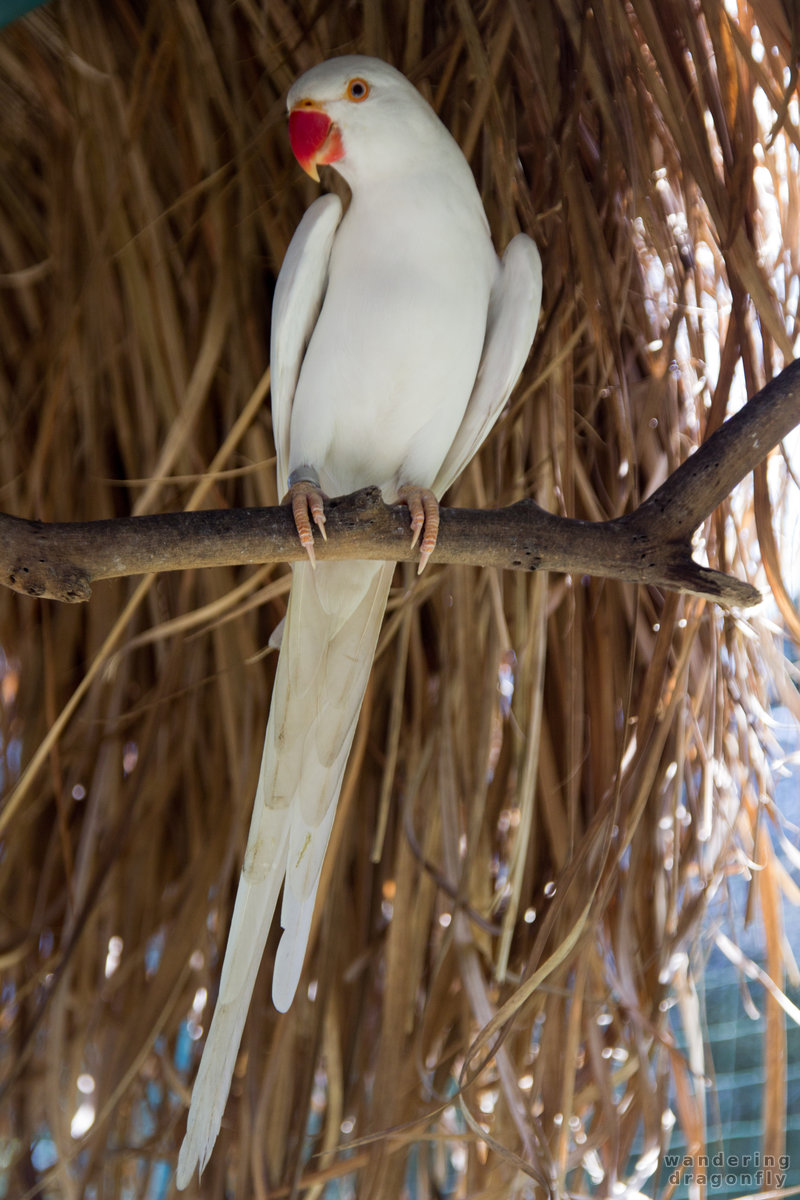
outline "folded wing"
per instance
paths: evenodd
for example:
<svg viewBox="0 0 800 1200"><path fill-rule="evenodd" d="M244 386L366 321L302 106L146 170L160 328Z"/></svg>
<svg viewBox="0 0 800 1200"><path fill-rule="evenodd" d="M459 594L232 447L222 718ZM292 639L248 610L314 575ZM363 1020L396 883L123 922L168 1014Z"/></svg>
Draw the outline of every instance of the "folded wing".
<svg viewBox="0 0 800 1200"><path fill-rule="evenodd" d="M453 443L438 473L432 490L441 497L472 458L488 435L508 400L526 362L538 322L541 304L542 280L541 259L534 243L526 234L519 234L509 243L501 262L501 268L491 296L483 351L477 377L465 414Z"/></svg>

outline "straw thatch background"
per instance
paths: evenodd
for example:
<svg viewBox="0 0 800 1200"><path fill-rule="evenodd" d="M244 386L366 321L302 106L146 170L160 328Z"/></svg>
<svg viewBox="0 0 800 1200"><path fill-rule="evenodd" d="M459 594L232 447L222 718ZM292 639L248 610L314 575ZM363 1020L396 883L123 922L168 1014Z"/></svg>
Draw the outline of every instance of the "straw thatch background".
<svg viewBox="0 0 800 1200"><path fill-rule="evenodd" d="M333 52L359 50L386 55L423 87L473 163L499 248L521 226L538 240L545 268L544 312L533 355L509 411L450 499L493 506L530 494L551 510L596 519L627 511L793 353L800 279L797 109L791 65L800 33L778 0L728 5L657 0L344 3L64 0L0 35L0 479L4 511L49 520L276 502L266 381L270 295L290 234L316 190L290 159L282 99L295 75ZM794 968L780 935L782 899L799 891L775 861L774 746L765 709L774 696L799 709L776 629L762 616L739 620L701 603L607 582L434 568L418 583L399 570L325 872L314 946L298 1002L280 1019L269 1004L270 942L220 1138L198 1196L320 1196L322 1182L355 1169L359 1197L440 1196L499 1198L587 1190L586 1155L605 1195L629 1172L632 1145L652 1165L677 1127L702 1151L711 1120L697 983L706 947L697 930L709 902L724 916L725 878L754 862L751 914L764 925L767 968L778 990ZM154 1196L178 1149L191 1082L179 1026L207 1026L250 812L275 657L264 649L286 601L285 568L202 571L97 584L90 604L68 608L1 596L3 788L12 799L2 845L2 1138L10 1196ZM783 472L780 457L702 530L711 563L756 581L760 554L786 619L797 621L781 588ZM758 989L766 1014L763 1150L783 1147L785 1012ZM84 1140L69 1129L82 1101L95 1110ZM766 52L750 52L755 21Z"/></svg>

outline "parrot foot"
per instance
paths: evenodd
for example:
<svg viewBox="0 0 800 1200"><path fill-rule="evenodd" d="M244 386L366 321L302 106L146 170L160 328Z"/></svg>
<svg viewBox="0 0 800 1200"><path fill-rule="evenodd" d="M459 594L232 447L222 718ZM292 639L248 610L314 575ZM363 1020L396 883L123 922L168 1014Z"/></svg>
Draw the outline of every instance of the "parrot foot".
<svg viewBox="0 0 800 1200"><path fill-rule="evenodd" d="M422 531L424 531L420 545L420 560L418 568L418 574L422 573L436 545L439 526L439 504L434 494L430 489L414 485L404 485L398 489L399 501L407 506L411 515L412 547L416 545Z"/></svg>
<svg viewBox="0 0 800 1200"><path fill-rule="evenodd" d="M316 565L313 540L313 534L309 516L317 526L324 540L328 540L325 530L324 495L318 485L308 479L300 479L291 484L283 503L291 504L295 524L301 544L306 551L312 567Z"/></svg>

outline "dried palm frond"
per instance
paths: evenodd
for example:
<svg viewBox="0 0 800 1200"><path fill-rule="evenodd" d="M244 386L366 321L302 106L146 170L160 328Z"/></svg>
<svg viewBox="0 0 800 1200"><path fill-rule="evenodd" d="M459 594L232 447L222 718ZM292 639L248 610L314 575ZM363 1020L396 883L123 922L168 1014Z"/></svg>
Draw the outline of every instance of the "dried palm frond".
<svg viewBox="0 0 800 1200"><path fill-rule="evenodd" d="M362 4L61 0L8 28L0 38L0 481L4 511L49 521L276 502L266 378L270 293L291 233L315 191L290 160L282 98L296 75L334 52L385 55L420 85L471 158L499 248L521 227L540 244L545 270L545 312L529 365L504 420L450 496L453 503L493 506L531 495L554 512L597 520L627 512L792 355L797 331L800 136L794 73L799 31L777 0L689 5L661 0ZM709 1145L709 1062L700 1006L704 921L734 873L752 872L751 908L764 922L764 1153L783 1152L786 973L780 901L799 892L776 858L775 757L768 707L776 697L800 718L796 687L773 622L723 613L703 602L599 580L434 567L418 582L399 569L326 864L303 994L283 1018L269 1004L270 941L219 1142L198 1195L320 1196L325 1183L353 1179L327 1195L521 1197L641 1185L677 1133L694 1156ZM268 565L103 582L83 607L57 607L4 593L0 605L2 659L2 1144L12 1196L162 1195L180 1142L198 1042L209 1020L252 800L274 664L267 638L284 611L288 573ZM778 454L701 530L708 561L770 588L787 629L798 639L782 514L796 485ZM732 957L737 929L722 926Z"/></svg>

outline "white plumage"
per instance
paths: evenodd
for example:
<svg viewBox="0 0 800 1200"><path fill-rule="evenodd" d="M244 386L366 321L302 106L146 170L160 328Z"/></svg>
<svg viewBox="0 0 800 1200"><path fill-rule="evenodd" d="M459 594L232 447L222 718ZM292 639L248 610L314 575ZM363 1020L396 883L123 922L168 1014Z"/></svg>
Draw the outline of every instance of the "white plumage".
<svg viewBox="0 0 800 1200"><path fill-rule="evenodd" d="M439 498L477 450L499 415L524 365L537 324L541 292L540 257L531 239L519 234L498 261L473 176L458 146L421 96L403 76L380 60L347 55L324 63L301 77L289 92L290 136L297 159L313 175L318 163L331 163L349 184L353 198L345 214L337 196L322 196L308 209L292 240L275 289L271 343L272 405L280 495L299 477L332 497L375 483L387 502L397 502L404 487L428 489ZM223 966L219 995L196 1081L176 1178L180 1189L207 1163L221 1122L250 999L282 884L281 935L273 972L273 1002L283 1012L292 1002L302 970L321 868L393 573L393 564L346 562L295 565L251 826Z"/></svg>

